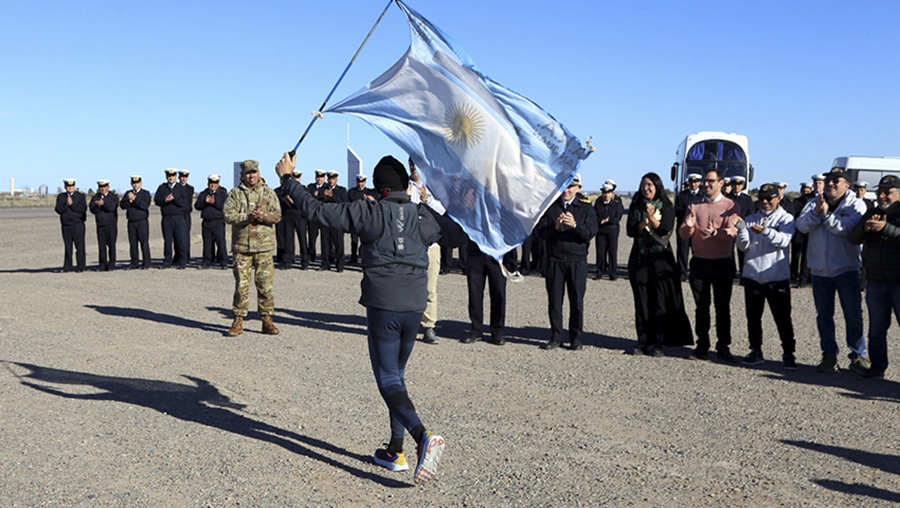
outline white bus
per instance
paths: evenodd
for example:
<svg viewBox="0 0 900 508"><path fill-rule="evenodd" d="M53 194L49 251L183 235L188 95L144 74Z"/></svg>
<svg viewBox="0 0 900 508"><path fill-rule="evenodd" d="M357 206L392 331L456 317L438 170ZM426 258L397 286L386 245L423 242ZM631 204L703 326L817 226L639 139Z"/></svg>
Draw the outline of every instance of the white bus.
<svg viewBox="0 0 900 508"><path fill-rule="evenodd" d="M838 168L842 169L848 173L851 184L861 180L868 183L866 197L870 199L876 199L874 189L882 177L887 174L893 174L900 177L900 157L849 156L835 158L832 164L832 168Z"/></svg>
<svg viewBox="0 0 900 508"><path fill-rule="evenodd" d="M678 147L676 153L676 160L671 169L671 177L675 184L674 190L676 194L680 191L687 176L693 173L703 175L709 170L718 169L722 172L724 177L742 176L747 180L747 189L753 177L753 167L750 161L747 137L739 134L711 131L705 131L688 135Z"/></svg>

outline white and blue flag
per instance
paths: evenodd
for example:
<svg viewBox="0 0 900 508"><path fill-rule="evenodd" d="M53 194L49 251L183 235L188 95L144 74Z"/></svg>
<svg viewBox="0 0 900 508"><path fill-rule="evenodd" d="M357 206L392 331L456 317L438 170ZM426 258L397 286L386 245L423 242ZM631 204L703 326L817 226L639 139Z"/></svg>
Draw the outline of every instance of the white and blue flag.
<svg viewBox="0 0 900 508"><path fill-rule="evenodd" d="M431 191L446 207L448 213L486 254L498 259L525 240L543 213L573 178L581 161L591 153L566 128L532 101L503 87L478 71L468 55L435 26L400 1L395 1L407 16L412 35L410 48L396 64L361 90L326 111L357 115L384 133L411 156Z"/></svg>

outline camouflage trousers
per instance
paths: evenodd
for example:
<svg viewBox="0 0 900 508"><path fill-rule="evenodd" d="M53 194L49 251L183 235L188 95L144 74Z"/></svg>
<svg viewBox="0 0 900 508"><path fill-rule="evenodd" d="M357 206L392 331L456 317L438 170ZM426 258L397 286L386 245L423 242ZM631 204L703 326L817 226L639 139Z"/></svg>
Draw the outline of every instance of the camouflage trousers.
<svg viewBox="0 0 900 508"><path fill-rule="evenodd" d="M233 300L233 315L243 317L247 315L249 306L249 295L251 276L256 282L258 311L261 316L271 316L274 311L273 282L275 269L272 250L255 253L234 253L233 271L235 280L235 288Z"/></svg>

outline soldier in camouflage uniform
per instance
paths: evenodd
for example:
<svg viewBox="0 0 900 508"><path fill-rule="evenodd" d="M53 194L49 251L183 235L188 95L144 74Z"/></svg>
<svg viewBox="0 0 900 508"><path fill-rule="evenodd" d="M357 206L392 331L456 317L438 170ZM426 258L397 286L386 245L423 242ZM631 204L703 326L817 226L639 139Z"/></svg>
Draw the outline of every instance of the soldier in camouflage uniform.
<svg viewBox="0 0 900 508"><path fill-rule="evenodd" d="M248 312L250 279L252 274L257 288L258 311L262 320L262 332L271 335L279 333L272 320L274 309L273 282L274 274L275 225L281 218L279 199L275 193L259 176L258 160L246 160L241 163L241 184L229 192L224 208L225 222L232 225L232 246L235 283L233 306L234 320L226 335L235 337L243 332L243 319Z"/></svg>

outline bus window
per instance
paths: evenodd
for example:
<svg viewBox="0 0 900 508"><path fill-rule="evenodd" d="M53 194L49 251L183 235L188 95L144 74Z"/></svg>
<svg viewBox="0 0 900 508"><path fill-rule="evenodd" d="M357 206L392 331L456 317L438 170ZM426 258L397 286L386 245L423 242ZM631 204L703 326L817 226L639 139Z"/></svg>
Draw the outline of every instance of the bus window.
<svg viewBox="0 0 900 508"><path fill-rule="evenodd" d="M723 172L724 176L747 176L746 157L744 151L735 143L723 140L708 140L694 144L687 153L686 162L687 169L686 174L695 173L702 174L711 170L718 169Z"/></svg>

